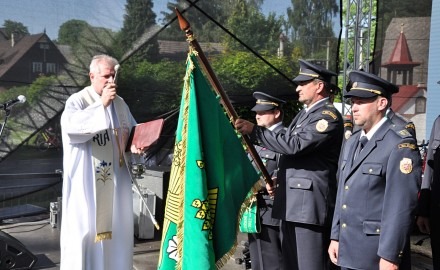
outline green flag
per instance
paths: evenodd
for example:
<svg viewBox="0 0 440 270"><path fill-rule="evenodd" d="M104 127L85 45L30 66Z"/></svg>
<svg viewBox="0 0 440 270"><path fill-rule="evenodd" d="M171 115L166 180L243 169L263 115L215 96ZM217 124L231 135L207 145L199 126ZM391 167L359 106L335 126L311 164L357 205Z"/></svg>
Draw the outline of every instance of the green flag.
<svg viewBox="0 0 440 270"><path fill-rule="evenodd" d="M242 204L247 194L259 177L251 163L238 136L215 95L198 66L196 57L191 54L188 58L183 90L172 165L165 209L161 249L158 266L160 270L175 269L191 270L198 269L217 269L224 265L235 250L238 224Z"/></svg>

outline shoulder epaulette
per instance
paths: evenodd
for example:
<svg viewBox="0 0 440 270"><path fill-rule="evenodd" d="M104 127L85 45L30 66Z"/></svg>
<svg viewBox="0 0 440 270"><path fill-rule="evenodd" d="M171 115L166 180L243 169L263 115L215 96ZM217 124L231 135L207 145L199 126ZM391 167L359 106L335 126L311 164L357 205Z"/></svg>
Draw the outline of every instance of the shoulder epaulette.
<svg viewBox="0 0 440 270"><path fill-rule="evenodd" d="M408 128L411 129L415 130L415 125L411 122L407 124L406 123L405 128L408 129Z"/></svg>
<svg viewBox="0 0 440 270"><path fill-rule="evenodd" d="M404 138L412 137L411 133L409 133L406 129L402 129L402 127L401 126L397 127L398 126L393 126L392 130L396 133L399 137Z"/></svg>
<svg viewBox="0 0 440 270"><path fill-rule="evenodd" d="M329 110L324 110L323 109L322 114L331 116L334 120L338 119L338 118L337 114Z"/></svg>
<svg viewBox="0 0 440 270"><path fill-rule="evenodd" d="M344 122L344 127L353 127L353 123L351 122Z"/></svg>

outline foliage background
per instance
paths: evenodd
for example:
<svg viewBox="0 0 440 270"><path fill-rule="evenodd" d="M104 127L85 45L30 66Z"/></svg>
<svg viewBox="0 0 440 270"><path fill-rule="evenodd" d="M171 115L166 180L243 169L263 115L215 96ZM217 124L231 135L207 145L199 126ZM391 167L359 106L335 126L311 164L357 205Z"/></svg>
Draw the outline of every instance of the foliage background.
<svg viewBox="0 0 440 270"><path fill-rule="evenodd" d="M178 8L189 22L197 40L207 48L218 48L205 51L213 68L239 115L253 121L254 115L249 110L253 103L252 92L262 91L287 100L285 123L289 123L301 106L296 101L295 84L290 80L298 73L298 59L305 59L323 65L336 72L342 70L343 61L340 48L342 28L341 8L345 1L331 0L229 0L222 1L202 0L90 0L61 0L37 4L30 0L18 0L17 4L4 2L0 17L4 18L3 27L6 41L11 38L11 32L25 35L45 32L48 24L50 38L65 55L69 62L61 73L54 77L43 75L29 86L21 84L0 93L0 98L4 100L12 99L19 94L25 94L28 101L19 112L15 110L9 121L12 136L20 130L19 144L3 139L7 154L22 144L27 144L31 138L43 128L54 124L68 96L88 85L88 66L93 55L104 53L112 55L121 62L121 71L118 80L118 93L126 100L139 123L169 113L179 106L187 47L184 32L178 27L174 9ZM375 1L373 17L374 22L371 43L376 55L380 53L386 28L392 17L407 16L430 16L431 1L420 3L413 0L389 1ZM55 17L53 26L44 20ZM44 29L35 29L35 25L44 25ZM375 60L374 65L381 65Z"/></svg>

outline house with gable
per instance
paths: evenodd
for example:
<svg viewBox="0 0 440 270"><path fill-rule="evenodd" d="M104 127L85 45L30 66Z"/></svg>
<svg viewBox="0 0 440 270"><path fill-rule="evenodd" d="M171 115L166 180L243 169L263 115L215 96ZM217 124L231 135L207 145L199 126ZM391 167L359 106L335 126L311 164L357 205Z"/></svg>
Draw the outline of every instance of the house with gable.
<svg viewBox="0 0 440 270"><path fill-rule="evenodd" d="M39 34L27 35L22 36L12 34L10 38L4 35L0 40L0 91L4 91L9 88L15 86L21 86L31 84L37 78L42 75L58 75L64 68L67 63L67 60L57 47L44 32Z"/></svg>
<svg viewBox="0 0 440 270"><path fill-rule="evenodd" d="M399 92L393 95L392 105L392 109L410 120L415 124L418 142L421 143L426 137L426 116L427 76L430 24L430 17L415 17L411 18L394 18L387 28L381 63L382 63L379 76L399 86Z"/></svg>
<svg viewBox="0 0 440 270"><path fill-rule="evenodd" d="M8 36L6 32L6 29L4 28L0 28L0 42L7 40L8 40Z"/></svg>

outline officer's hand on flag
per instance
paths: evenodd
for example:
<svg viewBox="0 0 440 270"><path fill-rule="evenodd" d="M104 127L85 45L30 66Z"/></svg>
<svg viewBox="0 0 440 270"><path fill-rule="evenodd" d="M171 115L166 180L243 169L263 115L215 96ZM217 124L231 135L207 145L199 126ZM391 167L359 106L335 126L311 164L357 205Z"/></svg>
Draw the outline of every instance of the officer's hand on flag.
<svg viewBox="0 0 440 270"><path fill-rule="evenodd" d="M273 181L272 185L271 185L267 183L266 184L266 189L269 195L273 197L275 195L275 191L277 186L276 181L277 178L276 177L272 177L272 181Z"/></svg>
<svg viewBox="0 0 440 270"><path fill-rule="evenodd" d="M254 124L248 121L241 119L237 119L234 124L235 128L242 134L247 135L251 133L254 127Z"/></svg>

